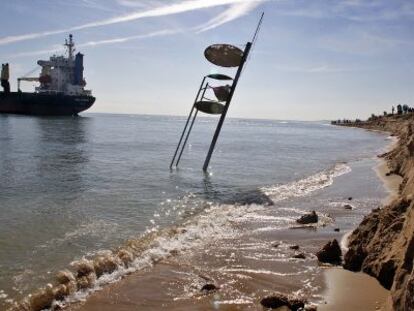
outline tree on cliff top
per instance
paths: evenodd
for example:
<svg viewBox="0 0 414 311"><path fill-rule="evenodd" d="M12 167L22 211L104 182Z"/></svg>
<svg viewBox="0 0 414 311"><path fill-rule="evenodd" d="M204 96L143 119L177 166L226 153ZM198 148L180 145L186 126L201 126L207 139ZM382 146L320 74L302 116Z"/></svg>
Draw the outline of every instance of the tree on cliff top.
<svg viewBox="0 0 414 311"><path fill-rule="evenodd" d="M405 106L404 104L402 108L405 114L408 113L409 108L408 105L405 104Z"/></svg>

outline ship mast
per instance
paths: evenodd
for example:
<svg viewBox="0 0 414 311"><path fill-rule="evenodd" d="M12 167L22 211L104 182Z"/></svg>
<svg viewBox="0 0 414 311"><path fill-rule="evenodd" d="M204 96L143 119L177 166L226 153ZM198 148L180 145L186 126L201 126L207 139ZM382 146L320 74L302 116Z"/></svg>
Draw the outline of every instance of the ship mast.
<svg viewBox="0 0 414 311"><path fill-rule="evenodd" d="M73 36L71 33L69 36L69 42L66 38L65 40L65 44L63 45L67 48L68 52L68 58L71 60L73 60L73 55L75 50L74 47Z"/></svg>

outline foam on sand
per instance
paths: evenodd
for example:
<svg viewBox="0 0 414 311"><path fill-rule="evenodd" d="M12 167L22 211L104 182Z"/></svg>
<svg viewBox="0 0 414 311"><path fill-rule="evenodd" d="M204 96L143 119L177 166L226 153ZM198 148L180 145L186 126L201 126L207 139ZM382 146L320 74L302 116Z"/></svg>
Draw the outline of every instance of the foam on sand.
<svg viewBox="0 0 414 311"><path fill-rule="evenodd" d="M56 306L64 306L79 301L85 300L90 294L106 285L120 280L127 275L152 266L162 260L217 240L231 239L237 237L246 223L263 224L264 230L271 227L276 228L288 228L295 219L291 212L299 215L304 212L296 208L280 209L281 216L266 215L273 210L267 206L258 204L215 204L208 202L203 202L203 208L200 212L190 216L179 225L163 229L156 226L138 238L129 240L117 249L104 251L94 255L80 258L71 263L71 268L57 273L55 284L49 284L45 287L28 296L19 303L15 303L11 310L25 310L38 311ZM341 163L329 169L292 183L262 188L261 191L275 202L295 197L305 196L313 192L329 186L333 183L333 179L351 171L347 165ZM280 276L288 276L297 275L304 272L283 273L262 269L232 268L224 267L222 273L249 274L268 274ZM258 244L240 246L247 248L256 249L262 247ZM186 205L193 197L184 197ZM175 202L180 205L184 202Z"/></svg>

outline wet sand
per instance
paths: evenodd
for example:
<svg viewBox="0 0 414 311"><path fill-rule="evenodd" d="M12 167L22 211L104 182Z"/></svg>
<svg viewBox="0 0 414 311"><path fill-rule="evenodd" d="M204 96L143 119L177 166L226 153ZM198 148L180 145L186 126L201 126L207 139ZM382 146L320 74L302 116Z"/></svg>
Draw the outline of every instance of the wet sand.
<svg viewBox="0 0 414 311"><path fill-rule="evenodd" d="M324 238L320 237L314 229L307 229L311 237L300 242L300 249L308 258L304 260L289 258L298 252L290 248L292 238L299 233L294 230L288 229L278 233L276 237L283 238L278 247L274 247L275 233L260 234L243 240L233 239L214 245L208 245L208 248L195 250L174 256L157 264L151 269L134 273L121 281L91 295L85 303L73 307L73 310L95 311L102 310L156 310L164 307L170 310L262 310L259 302L262 297L277 291L302 293L305 297L316 293L322 289L323 278L318 269L316 258L312 254L324 243ZM212 292L203 292L199 290L206 284L215 284L220 289Z"/></svg>
<svg viewBox="0 0 414 311"><path fill-rule="evenodd" d="M325 278L327 286L327 290L323 294L325 302L318 306L318 311L360 311L381 310L385 310L384 305L389 297L389 291L385 289L379 284L377 280L363 273L355 273L339 268L333 268L325 270Z"/></svg>
<svg viewBox="0 0 414 311"><path fill-rule="evenodd" d="M271 210L266 214L261 211L261 218L252 222L253 214L247 214L248 222L240 221L233 225L242 227L246 234L175 254L148 269L127 276L121 281L105 287L101 290L92 294L85 302L72 306L70 310L94 311L103 310L156 310L162 308L173 310L261 310L260 299L274 292L295 293L303 297L307 297L311 303L326 311L359 310L363 311L378 310L386 301L389 292L380 286L376 280L366 275L353 273L337 268L329 268L319 265L315 254L320 247L333 238L340 240L354 227L350 220L359 222L361 218L366 212L356 196L350 203L358 206L356 210L346 211L342 206L348 201L347 196L343 194L343 202L330 201L329 205L316 210L321 217L319 226L291 228L293 223L289 227L275 230L267 230L266 221L272 217ZM381 172L391 192L398 187L398 183L385 175L386 167ZM212 283L220 289L212 292L200 292L203 285ZM296 259L291 256L302 252L307 259ZM310 208L299 198L297 204L301 203L304 212ZM299 244L299 250L291 250L290 245ZM340 227L342 232L333 232L335 227ZM350 176L348 183L359 178ZM336 188L341 189L343 185L339 184ZM349 190L341 190L345 193Z"/></svg>
<svg viewBox="0 0 414 311"><path fill-rule="evenodd" d="M383 202L384 205L388 204L392 201L398 197L399 187L403 179L402 177L396 174L389 174L390 170L388 163L384 159L380 159L379 164L374 168L378 176L383 183L388 193L388 195ZM395 137L390 137L392 141L386 148L386 152L389 152L394 149L398 146L398 139Z"/></svg>
<svg viewBox="0 0 414 311"><path fill-rule="evenodd" d="M387 163L385 161L381 160L379 164L375 169L378 175L383 182L387 191L389 195L387 197L383 202L384 205L388 204L392 201L398 197L398 190L403 178L401 176L394 174L388 176L386 175L390 170Z"/></svg>
<svg viewBox="0 0 414 311"><path fill-rule="evenodd" d="M260 298L275 291L290 292L298 292L302 290L299 279L305 276L296 276L270 275L262 264L259 270L240 269L238 275L234 268L232 277L224 271L213 271L211 259L206 256L205 270L188 265L184 258L171 260L155 265L152 269L136 273L127 277L122 281L106 287L92 295L86 302L73 306L70 310L95 311L104 311L117 310L121 311L142 310L157 310L163 308L174 311L185 310L221 310L225 311L242 310L264 310L260 305ZM318 310L327 311L367 311L381 310L389 295L389 291L385 290L374 278L362 273L354 273L339 268L327 267L314 274L314 284L318 282L321 300L318 304ZM199 292L202 284L212 283L220 286L219 290L208 293ZM281 265L276 268L273 264L269 269L281 271ZM290 265L294 265L294 261L290 261ZM294 286L296 281L299 286ZM285 267L286 274L288 269Z"/></svg>
<svg viewBox="0 0 414 311"><path fill-rule="evenodd" d="M256 230L264 227L254 223L246 223L249 234L233 239L176 254L146 270L140 271L126 277L121 281L105 287L101 290L92 294L86 301L72 306L70 310L94 311L103 310L156 310L163 308L174 310L263 310L260 304L261 298L274 292L296 293L304 297L309 297L311 304L318 305L318 310L331 311L353 310L355 311L386 310L385 304L389 298L389 291L385 290L375 279L365 274L349 272L340 268L320 267L314 254L327 240L332 238L343 239L346 234L333 232L332 227L342 225L340 218L343 212L330 209L332 216L336 219L336 223L330 223L329 218L325 219L325 226L264 231ZM386 176L387 166L382 159L375 170L389 192L388 201L394 197L400 182L395 176ZM212 292L200 292L204 284L215 284L220 289ZM290 258L300 252L306 255L306 260ZM299 244L299 250L289 249L292 244Z"/></svg>
<svg viewBox="0 0 414 311"><path fill-rule="evenodd" d="M391 289L389 295L393 298L387 301L387 310L414 310L413 290L412 259L414 254L412 245L414 229L413 215L414 205L413 199L414 187L414 164L413 160L414 140L413 114L408 113L401 115L391 115L361 122L346 124L349 126L367 129L378 129L388 131L398 138L398 143L393 150L384 155L390 169L391 174L400 175L403 179L398 188L398 196L388 204L374 210L368 215L349 238L349 245L350 251L346 257L344 266L355 271L366 270L386 287ZM391 264L391 269L385 268ZM394 182L394 188L398 183Z"/></svg>
<svg viewBox="0 0 414 311"><path fill-rule="evenodd" d="M219 291L205 295L201 294L195 295L191 302L186 299L171 300L171 293L166 286L165 280L177 284L177 289L182 285L180 275L169 264L160 264L155 267L153 273L141 273L127 278L122 282L105 288L98 294L91 297L84 305L73 308L73 310L104 311L117 310L121 311L140 310L155 310L163 308L174 311L185 310L212 310L217 309L226 311L235 310L262 310L259 304L259 297L253 306L248 299L244 302L242 298L218 302L221 295ZM374 278L362 273L354 273L338 268L328 268L323 272L327 288L322 294L324 302L318 304L318 310L325 311L364 311L385 310L383 306L389 297L389 291L385 290ZM255 282L250 283L250 292L260 292L272 287L270 280L266 277L263 278L255 278ZM153 299L154 295L158 299Z"/></svg>
<svg viewBox="0 0 414 311"><path fill-rule="evenodd" d="M318 310L327 311L344 311L353 310L357 311L382 310L389 310L389 304L391 297L390 292L382 287L375 278L363 273L355 273L340 268L336 269L329 269L324 273L327 286L327 290L323 294L325 302L318 306ZM389 195L383 201L384 206L398 197L398 191L403 177L394 174L387 176L387 174L390 170L386 161L381 159L379 163L375 168L376 173L383 183ZM395 140L387 149L388 151L394 148L397 144L397 140Z"/></svg>

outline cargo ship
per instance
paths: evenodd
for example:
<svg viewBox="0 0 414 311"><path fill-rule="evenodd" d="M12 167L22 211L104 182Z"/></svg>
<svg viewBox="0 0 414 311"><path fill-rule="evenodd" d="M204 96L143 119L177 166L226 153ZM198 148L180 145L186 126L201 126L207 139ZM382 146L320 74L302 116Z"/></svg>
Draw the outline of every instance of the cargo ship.
<svg viewBox="0 0 414 311"><path fill-rule="evenodd" d="M63 56L52 55L48 60L40 60L36 63L42 68L39 77L21 77L17 79L17 84L18 88L17 92L10 92L9 75L9 64L2 64L1 80L2 92L0 90L0 113L35 115L56 116L75 115L90 108L95 103L95 98L90 90L85 90L86 82L83 75L84 68L83 63L84 54L78 53L75 56L75 46L72 35L69 35L69 39L65 39L65 44L67 55ZM20 85L22 81L36 82L40 85L35 88L35 92L21 92Z"/></svg>

